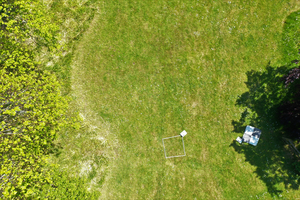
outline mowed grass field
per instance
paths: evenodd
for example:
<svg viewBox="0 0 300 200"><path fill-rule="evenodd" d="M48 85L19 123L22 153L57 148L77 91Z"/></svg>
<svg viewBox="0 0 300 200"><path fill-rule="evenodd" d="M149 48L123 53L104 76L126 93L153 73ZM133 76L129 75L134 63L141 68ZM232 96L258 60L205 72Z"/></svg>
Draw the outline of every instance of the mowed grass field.
<svg viewBox="0 0 300 200"><path fill-rule="evenodd" d="M274 68L285 65L287 59L281 50L284 21L289 14L300 9L300 2L295 0L287 1L256 0L252 1L209 1L205 0L195 1L136 1L122 0L117 2L113 1L99 2L99 10L88 30L79 42L72 63L72 89L82 115L98 133L98 138L106 147L99 145L99 151L108 152L107 167L98 174L106 179L101 181L101 199L263 199L295 199L300 197L297 179L281 140L274 136L274 127L267 112L262 116L258 113L251 115L263 122L249 125L256 126L262 130L262 136L257 147L236 144L234 140L243 134L243 130L249 121L240 121L246 106L240 106L236 103L240 96L249 90L247 72L252 71L264 74L268 65ZM184 129L188 133L184 138L186 157L165 159L162 138L178 135ZM172 152L181 153L173 145L180 144L176 139L173 143L168 143L172 148ZM73 157L74 163L82 157ZM91 144L87 142L85 149ZM96 152L88 152L89 156Z"/></svg>

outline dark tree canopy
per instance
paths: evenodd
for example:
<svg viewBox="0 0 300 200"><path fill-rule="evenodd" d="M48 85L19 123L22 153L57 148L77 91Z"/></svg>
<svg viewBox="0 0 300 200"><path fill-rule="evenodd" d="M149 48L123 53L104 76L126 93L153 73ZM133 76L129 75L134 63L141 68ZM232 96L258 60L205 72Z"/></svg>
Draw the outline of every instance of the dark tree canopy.
<svg viewBox="0 0 300 200"><path fill-rule="evenodd" d="M284 81L285 85L285 87L288 87L291 82L292 84L295 80L299 79L300 75L300 66L297 68L295 68L290 71L288 75L285 76L281 79Z"/></svg>
<svg viewBox="0 0 300 200"><path fill-rule="evenodd" d="M283 101L279 107L279 119L285 130L290 137L296 139L300 139L300 83L299 79L300 75L300 67L299 67L291 70L290 70L288 74L282 78L282 81L284 81L285 86L288 90L288 98L284 101Z"/></svg>

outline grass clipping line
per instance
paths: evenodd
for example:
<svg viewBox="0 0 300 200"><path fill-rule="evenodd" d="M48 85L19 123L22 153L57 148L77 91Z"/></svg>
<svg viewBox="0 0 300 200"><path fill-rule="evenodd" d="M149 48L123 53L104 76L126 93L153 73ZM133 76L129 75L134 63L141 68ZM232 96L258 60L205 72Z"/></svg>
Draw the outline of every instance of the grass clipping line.
<svg viewBox="0 0 300 200"><path fill-rule="evenodd" d="M84 45L84 42L78 45L77 51L75 51L75 55L76 60L73 61L71 74L71 87L72 91L71 94L76 100L77 107L83 120L83 124L87 127L89 131L92 131L96 133L96 136L90 139L96 139L101 140L104 145L105 143L106 149L103 149L107 158L109 158L109 165L102 166L99 174L106 174L105 180L101 189L101 197L104 198L107 190L106 183L110 179L110 175L112 171L113 167L110 165L113 165L113 161L116 157L115 149L117 149L119 145L118 140L115 135L111 133L111 128L109 123L104 121L101 117L97 116L97 114L90 108L89 104L89 100L87 96L82 82L85 78L81 76L81 68L80 61L84 59L82 54L80 53L81 45ZM96 15L91 23L90 27L85 34L89 35L90 31L94 26L95 22L100 15ZM91 188L97 180L102 178L96 176L91 182Z"/></svg>

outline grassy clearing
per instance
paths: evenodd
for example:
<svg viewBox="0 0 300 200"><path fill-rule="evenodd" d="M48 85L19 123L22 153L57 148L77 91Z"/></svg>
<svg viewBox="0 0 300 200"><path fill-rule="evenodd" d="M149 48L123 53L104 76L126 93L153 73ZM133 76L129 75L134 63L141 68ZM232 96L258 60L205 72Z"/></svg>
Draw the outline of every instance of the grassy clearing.
<svg viewBox="0 0 300 200"><path fill-rule="evenodd" d="M98 183L104 199L252 199L256 198L273 199L294 199L299 196L297 177L293 172L286 154L282 151L283 143L275 135L271 115L263 105L268 105L268 98L258 101L253 100L260 83L268 80L278 73L275 69L289 62L282 50L282 31L285 18L291 13L300 8L298 1L287 1L277 2L261 1L219 1L215 2L199 1L181 2L169 1L143 2L135 1L99 2L99 13L84 36L79 42L73 61L72 75L73 95L77 100L78 108L86 120L91 133L84 132L76 139L73 134L61 140L64 145L68 144L70 151L76 149L75 153L58 157L59 162L65 162L65 166L74 166L74 174L84 172ZM184 129L189 133L185 138L186 157L165 159L162 144L162 138L177 135ZM237 136L242 136L243 128L249 123L262 129L263 135L257 147L236 145L233 141ZM99 169L90 167L97 162L97 155L112 158ZM248 90L252 101L237 103L247 98ZM254 108L248 113L243 111L250 107ZM96 137L103 138L99 140L91 139ZM69 160L61 161L68 156ZM83 165L76 164L80 161Z"/></svg>

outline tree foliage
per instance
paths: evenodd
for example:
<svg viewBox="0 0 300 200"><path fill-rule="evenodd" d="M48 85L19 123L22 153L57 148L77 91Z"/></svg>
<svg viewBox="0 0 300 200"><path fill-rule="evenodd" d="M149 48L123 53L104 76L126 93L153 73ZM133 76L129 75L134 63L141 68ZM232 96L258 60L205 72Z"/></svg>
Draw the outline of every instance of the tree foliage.
<svg viewBox="0 0 300 200"><path fill-rule="evenodd" d="M0 15L1 19L0 23L1 27L1 39L8 41L3 43L2 44L4 49L8 49L7 45L24 45L31 48L35 48L45 46L52 50L58 46L58 39L57 34L59 29L55 22L54 24L51 19L53 18L47 11L43 5L40 0L2 0L0 4Z"/></svg>
<svg viewBox="0 0 300 200"><path fill-rule="evenodd" d="M54 75L46 71L42 71L38 69L38 63L35 62L35 53L40 48L44 47L48 48L49 52L53 52L59 47L57 34L58 26L51 21L51 15L48 14L40 1L36 0L31 1L27 0L2 0L0 3L0 164L0 199L36 199L43 198L43 191L56 181L60 188L62 186L58 183L74 184L74 182L63 182L65 178L61 177L62 174L54 170L59 166L53 166L47 169L44 167L49 165L48 161L48 155L59 132L62 126L70 126L77 129L80 125L78 116L68 118L66 114L70 98L62 96L60 91L61 87ZM78 183L76 187L64 186L71 188L65 193L69 199L73 199L72 195L78 195L74 191L78 190ZM59 197L55 191L53 195L46 193L50 197ZM86 191L81 187L82 194ZM60 175L54 176L55 173Z"/></svg>
<svg viewBox="0 0 300 200"><path fill-rule="evenodd" d="M28 73L34 66L33 60L34 60L35 53L44 47L48 48L49 53L54 52L59 46L58 41L60 37L57 34L59 29L56 23L52 22L52 17L38 0L31 1L27 0L2 0L0 3L0 66L7 69L7 72Z"/></svg>
<svg viewBox="0 0 300 200"><path fill-rule="evenodd" d="M285 86L288 90L288 95L285 101L282 102L278 109L279 109L279 117L280 121L284 126L284 128L288 135L292 138L296 139L300 139L300 84L299 80L300 74L300 67L292 69L287 75L285 75L282 79L283 83L284 81Z"/></svg>
<svg viewBox="0 0 300 200"><path fill-rule="evenodd" d="M282 79L284 81L285 87L287 87L296 80L300 78L300 67L296 68L295 68L291 70L290 71L287 76L286 74Z"/></svg>
<svg viewBox="0 0 300 200"><path fill-rule="evenodd" d="M5 197L11 197L10 195L24 196L27 197L37 192L43 184L49 183L50 177L42 171L42 167L45 163L46 156L50 151L58 132L62 126L72 125L76 128L79 128L79 124L75 123L75 119L66 119L64 116L68 108L68 98L60 95L60 84L55 80L55 76L45 72L38 73L33 71L29 74L24 74L17 76L11 73L9 76L3 69L0 72L0 118L1 122L0 131L0 161L2 164L0 168L1 179L0 180L2 190L0 192Z"/></svg>
<svg viewBox="0 0 300 200"><path fill-rule="evenodd" d="M45 184L42 189L42 191L40 194L41 199L54 199L52 200L61 199L71 199L90 200L99 199L96 197L99 197L100 193L96 191L94 192L87 192L85 188L85 187L87 183L85 179L78 177L70 177L66 172L61 170L60 171L58 167L55 167L55 170L52 170L51 177L53 181L52 184Z"/></svg>

